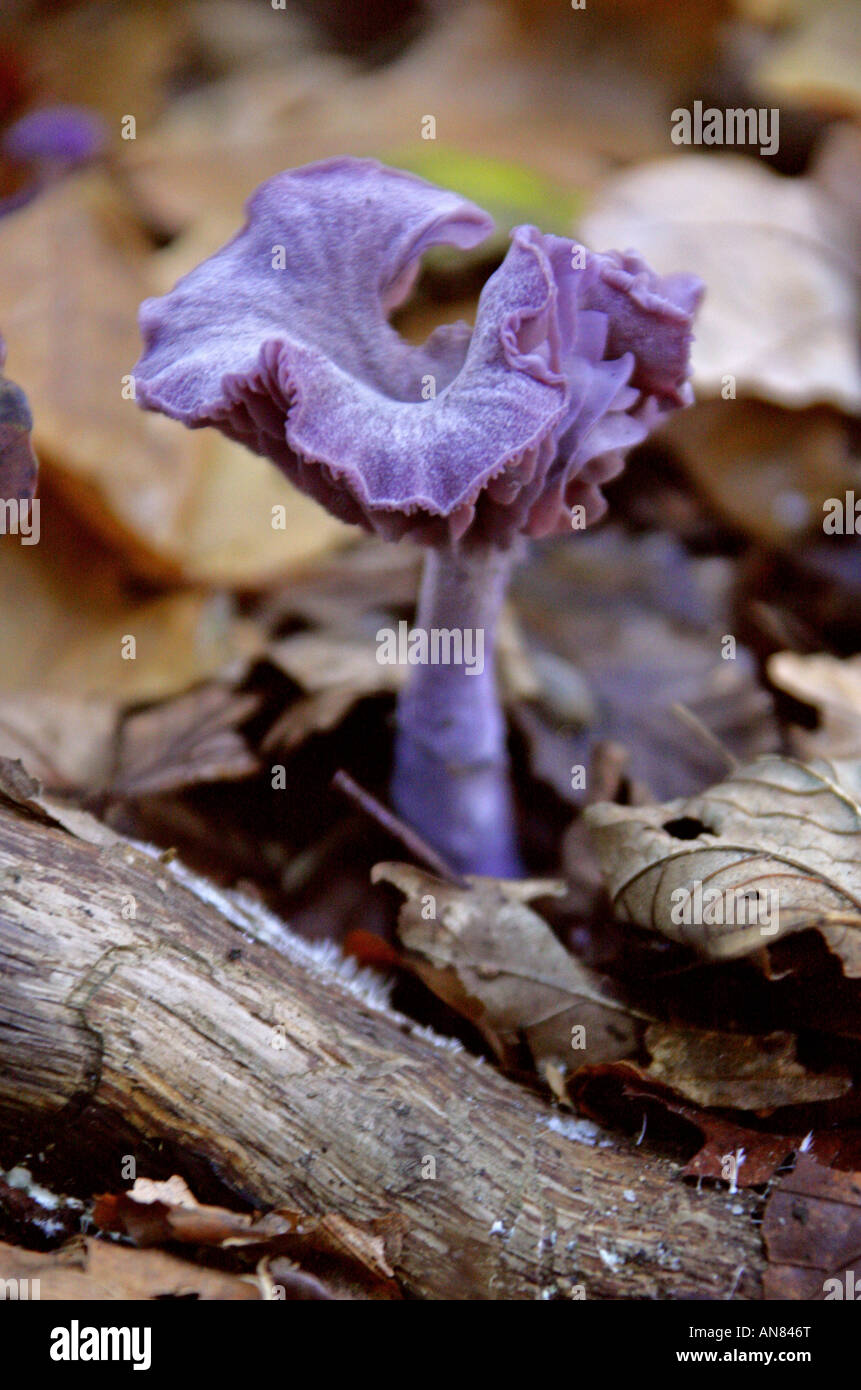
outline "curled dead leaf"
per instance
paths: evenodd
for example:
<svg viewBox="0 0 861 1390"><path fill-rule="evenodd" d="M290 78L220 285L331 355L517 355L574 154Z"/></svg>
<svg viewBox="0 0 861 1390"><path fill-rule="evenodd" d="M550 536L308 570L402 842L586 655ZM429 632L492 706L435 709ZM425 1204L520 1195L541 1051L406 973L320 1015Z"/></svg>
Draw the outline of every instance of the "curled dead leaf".
<svg viewBox="0 0 861 1390"><path fill-rule="evenodd" d="M208 684L180 695L177 699L128 715L122 726L116 765L110 789L120 796L140 796L173 791L201 783L235 780L252 775L259 768L259 762L238 732L238 727L255 713L259 705L258 696L241 694L217 684Z"/></svg>
<svg viewBox="0 0 861 1390"><path fill-rule="evenodd" d="M399 934L406 947L415 955L414 967L427 986L473 1022L502 1061L513 1064L521 1041L526 1041L537 1068L552 1063L569 1071L575 1067L629 1055L638 1046L638 1015L597 976L567 952L544 920L528 904L536 897L565 894L565 885L551 880L500 881L484 878L467 878L467 887L456 887L407 864L384 863L374 866L372 880L389 882L407 897L399 912Z"/></svg>
<svg viewBox="0 0 861 1390"><path fill-rule="evenodd" d="M858 756L861 752L861 655L842 660L824 653L804 656L788 651L773 653L767 664L768 675L774 684L797 699L814 707L820 715L820 727L812 733L799 729L794 735L797 746L806 753L843 757Z"/></svg>
<svg viewBox="0 0 861 1390"><path fill-rule="evenodd" d="M0 548L0 607L4 613L0 634L0 692L25 696L34 691L64 697L107 698L120 706L165 698L213 676L231 663L250 658L262 648L262 634L251 621L239 616L232 594L185 589L149 596L130 591L122 564L107 552L54 501L42 505L43 535L38 545L3 544Z"/></svg>
<svg viewBox="0 0 861 1390"><path fill-rule="evenodd" d="M841 960L846 976L861 976L861 761L814 759L807 763L769 755L736 769L726 780L701 795L660 805L633 808L601 803L584 812L618 916L691 947L710 959L729 959L757 952L790 933L815 927Z"/></svg>
<svg viewBox="0 0 861 1390"><path fill-rule="evenodd" d="M304 1272L323 1278L326 1285L375 1298L400 1298L391 1261L397 1261L406 1224L397 1212L362 1225L334 1211L317 1216L284 1207L260 1215L240 1213L198 1203L183 1179L175 1175L165 1182L138 1178L130 1190L120 1194L107 1194L97 1197L92 1217L100 1228L127 1235L142 1247L171 1242L240 1252L247 1247L263 1258L275 1257L300 1263Z"/></svg>
<svg viewBox="0 0 861 1390"><path fill-rule="evenodd" d="M678 1093L700 1105L749 1110L764 1114L781 1107L832 1099L847 1093L851 1088L851 1078L845 1074L820 1075L810 1072L796 1060L796 1039L790 1033L776 1032L761 1036L729 1033L652 1023L646 1031L645 1042L651 1056L648 1075L668 1084Z"/></svg>

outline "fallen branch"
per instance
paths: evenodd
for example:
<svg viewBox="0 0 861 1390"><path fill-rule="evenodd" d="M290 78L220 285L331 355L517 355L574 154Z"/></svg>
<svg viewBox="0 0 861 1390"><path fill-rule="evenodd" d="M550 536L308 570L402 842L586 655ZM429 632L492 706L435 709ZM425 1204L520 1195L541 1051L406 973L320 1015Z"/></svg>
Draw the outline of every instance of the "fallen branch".
<svg viewBox="0 0 861 1390"><path fill-rule="evenodd" d="M115 1171L114 1191L127 1187L120 1169L122 1154L139 1155L139 1173L156 1144L191 1180L205 1172L226 1191L258 1208L286 1203L311 1213L338 1212L358 1222L397 1214L406 1230L395 1274L411 1296L457 1299L571 1297L581 1285L589 1298L757 1297L764 1260L749 1195L685 1186L674 1164L559 1111L467 1054L444 1045L387 1008L383 998L265 915L178 881L176 868L109 835L74 822L75 834L51 822L51 813L21 793L30 810L0 798L0 1129L28 1144L53 1142L96 1176Z"/></svg>

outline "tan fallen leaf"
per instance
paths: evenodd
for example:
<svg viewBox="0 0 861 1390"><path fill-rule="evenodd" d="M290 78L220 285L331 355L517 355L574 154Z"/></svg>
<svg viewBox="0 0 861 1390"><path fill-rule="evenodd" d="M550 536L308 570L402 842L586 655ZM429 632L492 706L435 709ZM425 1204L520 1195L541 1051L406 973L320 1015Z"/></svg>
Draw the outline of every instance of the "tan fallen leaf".
<svg viewBox="0 0 861 1390"><path fill-rule="evenodd" d="M267 649L267 657L308 693L337 688L355 689L357 698L364 694L397 689L403 684L408 668L397 664L380 663L377 658L377 645L372 635L365 639L345 635L339 632L319 631L300 633L272 644Z"/></svg>
<svg viewBox="0 0 861 1390"><path fill-rule="evenodd" d="M259 458L212 430L196 431L191 439L196 456L196 478L189 501L165 554L191 582L256 589L292 573L354 539L354 528L344 525L294 487L267 460ZM184 434L181 425L173 428Z"/></svg>
<svg viewBox="0 0 861 1390"><path fill-rule="evenodd" d="M750 75L751 85L764 96L795 106L808 106L832 115L858 115L861 111L861 29L856 0L817 0L816 4L799 6L799 24L768 48Z"/></svg>
<svg viewBox="0 0 861 1390"><path fill-rule="evenodd" d="M48 823L61 826L79 839L106 848L129 843L88 812L45 793L39 781L31 776L19 760L10 760L0 757L0 796Z"/></svg>
<svg viewBox="0 0 861 1390"><path fill-rule="evenodd" d="M794 545L807 533L821 532L825 502L830 498L841 498L856 485L857 468L849 452L846 424L832 411L822 408L790 412L762 401L746 399L733 401L704 401L670 421L663 433L701 495L731 526L770 545Z"/></svg>
<svg viewBox="0 0 861 1390"><path fill-rule="evenodd" d="M602 980L567 952L543 919L527 905L533 898L564 893L564 885L554 881L507 882L469 877L465 888L453 886L407 864L381 863L373 868L372 881L392 883L408 899L400 908L398 930L404 945L414 954L416 971L430 988L473 1022L503 1061L514 1063L520 1042L525 1040L537 1067L560 1065L566 1070L627 1056L638 1047L638 1017Z"/></svg>
<svg viewBox="0 0 861 1390"><path fill-rule="evenodd" d="M585 1069L572 1079L569 1088L572 1100L580 1111L604 1123L623 1120L636 1132L656 1109L667 1117L675 1116L701 1134L701 1145L681 1170L681 1176L718 1179L740 1188L765 1184L801 1140L802 1135L774 1134L741 1126L737 1120L691 1104L673 1089L631 1062L625 1061L601 1067ZM730 1166L727 1161L730 1157L736 1161Z"/></svg>
<svg viewBox="0 0 861 1390"><path fill-rule="evenodd" d="M808 763L768 755L735 770L726 780L698 796L659 805L632 808L602 803L588 807L584 813L618 916L686 944L710 959L729 959L757 952L789 933L816 927L851 978L861 975L861 762L815 759Z"/></svg>
<svg viewBox="0 0 861 1390"><path fill-rule="evenodd" d="M163 1202L171 1206L193 1209L199 1208L200 1204L183 1178L176 1174L165 1180L155 1180L142 1177L136 1178L127 1195L136 1202L144 1204L159 1202ZM250 1218L240 1218L246 1226Z"/></svg>
<svg viewBox="0 0 861 1390"><path fill-rule="evenodd" d="M253 1216L199 1203L181 1177L174 1176L164 1182L138 1178L130 1190L119 1195L107 1194L97 1197L93 1209L94 1223L101 1229L125 1234L141 1247L171 1242L199 1245L224 1245L228 1240L235 1245L259 1243L260 1238L250 1235Z"/></svg>
<svg viewBox="0 0 861 1390"><path fill-rule="evenodd" d="M421 146L424 113L434 113L438 124L437 148L475 158L522 164L535 180L545 177L571 190L596 182L609 153L630 157L660 150L664 137L664 92L659 90L678 22L663 27L659 39L653 25L639 25L613 99L608 99L606 73L595 71L594 49L597 42L604 64L613 64L619 46L606 45L606 25L583 14L564 26L563 35L577 52L575 58L555 34L525 46L518 30L495 4L475 4L439 10L423 34L394 61L367 71L338 58L295 49L295 57L265 73L245 71L174 104L164 119L121 151L128 178L158 221L177 231L195 224L201 213L236 216L255 185L285 168L343 154L378 157L392 164L407 150ZM643 41L660 49L662 62L651 65L643 78ZM580 79L572 82L572 62Z"/></svg>
<svg viewBox="0 0 861 1390"><path fill-rule="evenodd" d="M359 631L376 630L380 622L375 621L372 630L370 615L382 616L382 604L408 608L414 604L420 580L423 556L420 547L403 540L395 546L355 529L354 541L352 545L310 565L298 575L263 595L255 612L256 620L270 632L289 619L301 618L305 624L354 636Z"/></svg>
<svg viewBox="0 0 861 1390"><path fill-rule="evenodd" d="M186 6L157 0L150 4L134 4L104 7L98 0L85 0L72 6L51 6L40 18L38 43L27 42L31 37L25 7L12 6L9 18L14 25L16 8L21 10L29 82L49 101L86 105L102 114L119 144L122 113L135 113L138 130L145 128L164 107L179 68L196 55Z"/></svg>
<svg viewBox="0 0 861 1390"><path fill-rule="evenodd" d="M842 659L825 654L803 656L789 651L772 654L767 663L768 676L775 685L797 699L814 707L820 715L820 727L812 732L798 728L792 735L801 754L840 757L861 757L861 655Z"/></svg>
<svg viewBox="0 0 861 1390"><path fill-rule="evenodd" d="M158 1250L133 1250L88 1237L81 1237L54 1251L41 1253L0 1243L0 1279L38 1279L41 1300L73 1302L183 1298L207 1300L260 1300L261 1294L255 1284L239 1275L199 1266Z"/></svg>
<svg viewBox="0 0 861 1390"><path fill-rule="evenodd" d="M91 698L31 690L19 695L0 695L0 757L21 760L33 776L51 791L89 790L103 785L111 766L119 714L118 702L105 698Z"/></svg>
<svg viewBox="0 0 861 1390"><path fill-rule="evenodd" d="M398 692L404 684L410 668L405 665L379 662L374 635L363 638L353 635L356 624L348 603L329 604L324 593L305 605L305 613L330 620L335 626L297 634L268 645L267 658L307 692L281 715L265 737L263 749L294 747L312 732L323 732L337 726L359 700L371 695ZM500 625L498 659L503 697L506 703L533 697L540 692L511 611L504 611ZM393 599L382 581L374 597L377 603L384 594L388 602ZM392 626L394 621L389 615L383 625ZM301 600L294 595L293 602L301 607ZM354 604L357 600L355 592L351 597Z"/></svg>
<svg viewBox="0 0 861 1390"><path fill-rule="evenodd" d="M831 230L829 206L812 180L782 178L763 165L736 155L686 155L625 171L605 186L578 228L585 242L596 247L634 246L658 272L695 271L709 287L697 320L693 350L694 386L700 396L720 396L728 381L738 395L754 395L794 409L827 402L855 414L861 407L861 364L858 349L858 309L855 268L842 251L839 237Z"/></svg>
<svg viewBox="0 0 861 1390"><path fill-rule="evenodd" d="M646 1074L699 1105L750 1110L766 1114L780 1107L834 1099L849 1092L852 1084L849 1074L818 1074L808 1071L796 1058L796 1039L789 1033L775 1032L762 1036L735 1034L652 1023L645 1032L645 1043L652 1059Z"/></svg>
<svg viewBox="0 0 861 1390"><path fill-rule="evenodd" d="M10 368L25 385L35 418L34 440L43 469L65 498L113 543L120 543L130 562L145 575L236 587L259 587L350 538L352 532L295 490L271 465L212 431L187 431L174 422L141 410L133 398L132 368L141 350L136 318L141 300L154 291L150 250L128 208L102 173L92 170L67 179L19 211L0 220L0 318L10 345Z"/></svg>
<svg viewBox="0 0 861 1390"><path fill-rule="evenodd" d="M42 537L38 545L4 544L0 549L0 692L20 695L33 690L65 696L106 698L125 705L164 698L208 678L232 664L247 660L262 648L262 636L254 624L238 617L231 595L184 589L149 598L129 591L122 566L83 531L78 531L67 513L53 500L42 504Z"/></svg>
<svg viewBox="0 0 861 1390"><path fill-rule="evenodd" d="M262 742L261 749L265 754L277 750L288 751L300 744L312 734L327 732L338 727L350 712L361 695L354 687L341 686L324 689L306 697L302 697L288 707L270 728Z"/></svg>
<svg viewBox="0 0 861 1390"><path fill-rule="evenodd" d="M771 697L761 686L752 655L739 643L733 660L722 659L722 635L734 631L729 611L733 570L725 559L694 560L671 537L654 535L633 539L616 528L603 527L575 542L546 543L515 577L513 597L531 653L550 652L563 661L534 662L542 688L538 699L513 714L527 739L532 771L572 804L581 804L585 789L574 771L587 768L599 741L623 744L630 755L626 777L657 799L690 792L718 778L727 766L725 749L741 761L780 746Z"/></svg>

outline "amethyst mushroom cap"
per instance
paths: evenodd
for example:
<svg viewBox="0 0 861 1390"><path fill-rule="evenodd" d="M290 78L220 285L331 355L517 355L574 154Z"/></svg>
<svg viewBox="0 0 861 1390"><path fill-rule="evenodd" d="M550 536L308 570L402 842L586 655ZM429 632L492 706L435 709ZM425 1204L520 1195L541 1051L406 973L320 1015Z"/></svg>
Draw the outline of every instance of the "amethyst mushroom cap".
<svg viewBox="0 0 861 1390"><path fill-rule="evenodd" d="M693 276L657 277L634 253L601 255L527 225L514 229L508 254L482 290L474 329L462 323L437 329L421 347L404 343L387 319L411 291L423 252L439 243L471 249L493 230L489 215L463 198L370 160L341 158L278 174L262 185L248 202L246 225L231 242L180 280L169 295L143 303L140 318L145 350L134 371L137 400L193 428L211 425L274 462L294 483L338 517L395 540L407 535L428 548L417 622L423 630L480 631L491 659L481 672L454 665L417 665L399 702L393 797L398 810L460 871L514 876L519 872L502 716L492 667L493 634L521 537L539 537L592 523L606 510L599 487L622 469L624 452L642 441L665 414L693 399L687 378L692 321L703 287Z"/></svg>

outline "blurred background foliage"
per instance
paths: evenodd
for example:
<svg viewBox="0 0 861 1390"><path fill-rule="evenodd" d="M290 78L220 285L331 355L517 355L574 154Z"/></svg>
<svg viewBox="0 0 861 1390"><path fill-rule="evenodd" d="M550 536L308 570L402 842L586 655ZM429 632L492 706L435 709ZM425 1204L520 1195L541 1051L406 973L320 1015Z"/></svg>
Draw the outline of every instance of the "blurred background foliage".
<svg viewBox="0 0 861 1390"><path fill-rule="evenodd" d="M442 320L473 317L477 293L518 221L581 237L599 250L635 245L660 271L697 270L709 286L694 353L697 404L635 455L610 490L610 519L593 534L538 548L514 592L502 662L530 855L538 868L557 866L561 831L582 799L568 772L611 741L624 749L624 794L681 795L701 787L725 766L703 729L736 756L791 745L821 717L807 681L767 664L779 652L849 661L861 648L861 574L857 536L823 534L823 503L861 488L858 465L861 40L857 6L845 0L589 0L581 10L562 0L284 0L6 0L0 20L0 304L10 376L26 389L34 412L43 517L39 546L0 541L0 752L21 756L50 784L89 799L120 822L177 844L212 873L253 879L289 906L342 840L326 777L342 761L385 790L392 690L367 649L382 615L409 615L418 570L407 548L392 555L336 523L262 462L209 431L190 432L139 410L123 388L138 353L137 308L233 235L254 186L282 168L342 153L376 156L468 194L495 214L498 233L473 255L432 254L397 327L415 341ZM2 141L24 113L60 103L81 106L104 122L105 148L74 169L23 164ZM779 109L779 151L673 145L671 113L692 104ZM268 795L268 764L295 757L302 815ZM120 641L137 633L137 660L120 660ZM723 634L738 638L736 661L720 659ZM272 507L286 505L287 530L272 529Z"/></svg>

